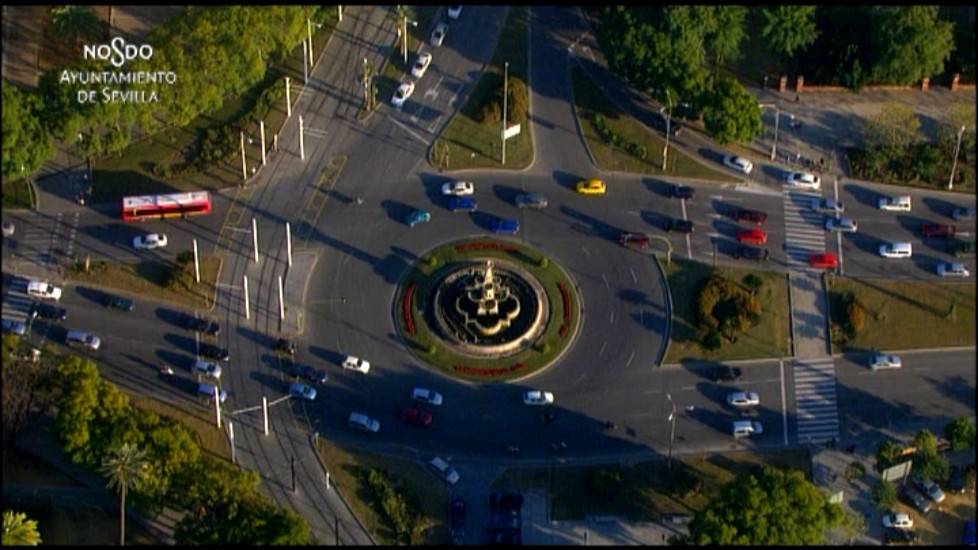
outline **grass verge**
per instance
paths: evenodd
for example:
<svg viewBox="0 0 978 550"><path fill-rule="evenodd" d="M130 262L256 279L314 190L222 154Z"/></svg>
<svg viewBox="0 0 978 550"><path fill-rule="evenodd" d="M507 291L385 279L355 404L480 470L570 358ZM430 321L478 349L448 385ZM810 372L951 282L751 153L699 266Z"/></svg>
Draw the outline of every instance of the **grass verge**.
<svg viewBox="0 0 978 550"><path fill-rule="evenodd" d="M581 129L596 163L601 169L625 172L695 178L731 182L738 180L720 172L710 169L674 148L669 151L667 172L661 171L664 140L635 119L616 107L581 69L575 66L571 72L575 110ZM598 115L603 117L606 128L622 138L621 145L613 145L603 136L595 122ZM644 160L640 153L632 153L625 149L624 144L632 144L636 151L642 151L646 154Z"/></svg>
<svg viewBox="0 0 978 550"><path fill-rule="evenodd" d="M378 502L374 502L370 489L363 480L363 472L370 468L383 471L397 491L407 496L408 502L413 504L433 526L428 530L425 545L444 545L449 543L449 533L444 521L448 504L448 492L442 483L438 482L434 475L415 462L362 451L341 446L325 438L319 438L319 453L329 470L331 482L335 484L355 515L381 545L395 544L393 532Z"/></svg>
<svg viewBox="0 0 978 550"><path fill-rule="evenodd" d="M134 264L122 264L100 261L92 262L90 271L86 273L83 268L73 268L66 271L66 278L79 283L89 283L124 291L136 295L176 304L195 309L208 310L212 307L216 291L216 284L221 264L220 258L205 255L200 262L201 284L190 286L179 284L173 288L165 286L171 269L171 264L147 261Z"/></svg>
<svg viewBox="0 0 978 550"><path fill-rule="evenodd" d="M637 521L660 521L663 514L691 514L703 508L722 486L740 476L759 470L764 465L802 470L810 478L810 456L807 450L780 450L767 452L748 451L706 455L677 457L671 472L666 461L647 461L628 466L612 465L585 467L524 469L509 469L493 482L493 488L546 488L549 494L551 519L561 521L580 521L591 515L611 515L622 516Z"/></svg>
<svg viewBox="0 0 978 550"><path fill-rule="evenodd" d="M787 282L783 274L766 271L724 267L715 268L703 263L673 258L671 265L663 265L673 302L673 324L669 350L663 363L675 363L685 359L730 360L775 357L789 356L789 310L787 302L788 291ZM697 318L697 300L699 288L714 273L741 284L747 274L755 274L764 282L757 293L763 309L759 324L739 336L735 343L725 342L717 351L708 351L701 346Z"/></svg>
<svg viewBox="0 0 978 550"><path fill-rule="evenodd" d="M474 120L478 113L496 91L495 86L503 79L504 63L508 62L510 83L517 79L528 84L528 6L513 6L510 10L498 42L494 55L474 89L469 93L465 104L454 116L430 149L429 162L433 165L445 170L458 170L480 168L502 168L521 169L529 166L533 159L532 133L528 123L522 123L521 133L507 141L507 153L505 165L501 163L500 131L502 127L501 123L482 124ZM529 86L525 85L519 88L519 92L527 95L514 102L529 106Z"/></svg>
<svg viewBox="0 0 978 550"><path fill-rule="evenodd" d="M973 282L911 281L869 279L829 276L828 280L833 352L890 349L907 349L975 345L975 305L976 301L975 286ZM845 293L850 293L866 311L864 328L846 343L841 340L846 313L842 304Z"/></svg>
<svg viewBox="0 0 978 550"><path fill-rule="evenodd" d="M190 430L195 436L197 443L203 453L208 454L213 458L224 460L230 463L231 459L230 448L222 430L217 429L213 420L205 415L194 414L200 410L188 410L139 394L127 393L131 404L137 408L150 411L181 424Z"/></svg>
<svg viewBox="0 0 978 550"><path fill-rule="evenodd" d="M4 181L2 185L2 209L28 209L32 208L30 185L27 178L21 178L13 181Z"/></svg>

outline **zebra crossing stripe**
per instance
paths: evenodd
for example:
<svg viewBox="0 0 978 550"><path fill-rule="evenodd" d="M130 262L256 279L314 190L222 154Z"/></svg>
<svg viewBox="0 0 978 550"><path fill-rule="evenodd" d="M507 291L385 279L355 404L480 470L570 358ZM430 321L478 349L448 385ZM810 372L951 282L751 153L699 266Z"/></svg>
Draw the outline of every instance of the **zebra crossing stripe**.
<svg viewBox="0 0 978 550"><path fill-rule="evenodd" d="M821 443L838 436L839 428L836 385L834 362L830 359L809 361L795 361L793 365L793 377L796 400L796 433L799 442Z"/></svg>

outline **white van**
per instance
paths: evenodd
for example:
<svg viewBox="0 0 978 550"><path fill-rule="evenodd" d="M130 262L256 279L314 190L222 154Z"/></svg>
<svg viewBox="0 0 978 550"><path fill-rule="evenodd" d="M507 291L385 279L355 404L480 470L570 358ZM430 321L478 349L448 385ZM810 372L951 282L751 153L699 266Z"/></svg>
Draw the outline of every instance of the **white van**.
<svg viewBox="0 0 978 550"><path fill-rule="evenodd" d="M755 434L763 434L763 427L761 423L757 421L741 420L733 421L732 430L732 435L736 438L748 437Z"/></svg>
<svg viewBox="0 0 978 550"><path fill-rule="evenodd" d="M86 347L93 351L97 351L100 346L100 339L95 335L82 331L67 331L65 343L69 346L79 346Z"/></svg>
<svg viewBox="0 0 978 550"><path fill-rule="evenodd" d="M62 293L62 289L45 281L32 280L28 283L27 290L28 295L43 299L48 299L56 301L60 300Z"/></svg>
<svg viewBox="0 0 978 550"><path fill-rule="evenodd" d="M348 425L352 428L364 431L373 432L375 433L379 431L380 424L378 420L369 418L367 415L361 413L351 412L348 421Z"/></svg>
<svg viewBox="0 0 978 550"><path fill-rule="evenodd" d="M912 206L910 196L896 196L894 197L883 197L878 200L878 206L879 210L909 212Z"/></svg>
<svg viewBox="0 0 978 550"><path fill-rule="evenodd" d="M880 256L887 258L908 258L912 257L912 245L908 242L896 242L894 243L884 244L880 246L879 251Z"/></svg>

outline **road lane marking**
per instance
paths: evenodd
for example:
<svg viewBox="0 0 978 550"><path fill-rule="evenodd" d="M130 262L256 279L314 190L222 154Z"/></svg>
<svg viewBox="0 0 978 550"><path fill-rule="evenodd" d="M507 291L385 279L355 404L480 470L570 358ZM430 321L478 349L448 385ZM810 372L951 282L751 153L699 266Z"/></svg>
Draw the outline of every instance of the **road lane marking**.
<svg viewBox="0 0 978 550"><path fill-rule="evenodd" d="M692 260L691 242L689 232L684 236L686 237L687 251L688 259ZM688 221L686 208L685 205L685 199L681 199L681 204L683 219L684 221Z"/></svg>
<svg viewBox="0 0 978 550"><path fill-rule="evenodd" d="M606 287L610 289L609 281L604 273L602 273L601 277Z"/></svg>
<svg viewBox="0 0 978 550"><path fill-rule="evenodd" d="M637 211L632 210L625 212L629 215L638 216L640 216L640 213Z"/></svg>
<svg viewBox="0 0 978 550"><path fill-rule="evenodd" d="M607 345L607 341L604 341L599 351L599 355L600 357L603 353Z"/></svg>
<svg viewBox="0 0 978 550"><path fill-rule="evenodd" d="M615 319L615 313L613 309L610 313L610 323L608 324L613 324Z"/></svg>
<svg viewBox="0 0 978 550"><path fill-rule="evenodd" d="M635 356L635 351L633 350L630 355L629 358L626 363L625 367L627 368L632 362Z"/></svg>
<svg viewBox="0 0 978 550"><path fill-rule="evenodd" d="M634 283L637 284L638 282L638 280L635 272L633 268L630 267L629 270Z"/></svg>

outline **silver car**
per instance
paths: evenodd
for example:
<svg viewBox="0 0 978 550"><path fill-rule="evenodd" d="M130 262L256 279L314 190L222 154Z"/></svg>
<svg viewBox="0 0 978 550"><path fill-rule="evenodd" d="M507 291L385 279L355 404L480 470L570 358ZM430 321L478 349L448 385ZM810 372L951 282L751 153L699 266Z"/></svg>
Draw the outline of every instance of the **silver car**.
<svg viewBox="0 0 978 550"><path fill-rule="evenodd" d="M850 233L855 233L858 229L858 225L855 220L845 217L839 218L828 218L825 222L825 230L832 231Z"/></svg>
<svg viewBox="0 0 978 550"><path fill-rule="evenodd" d="M942 277L956 277L965 278L970 277L970 272L964 264L960 263L942 263L938 265L936 270L938 275Z"/></svg>
<svg viewBox="0 0 978 550"><path fill-rule="evenodd" d="M548 201L544 195L537 193L524 193L517 196L514 201L516 206L520 208L546 208L548 205Z"/></svg>

